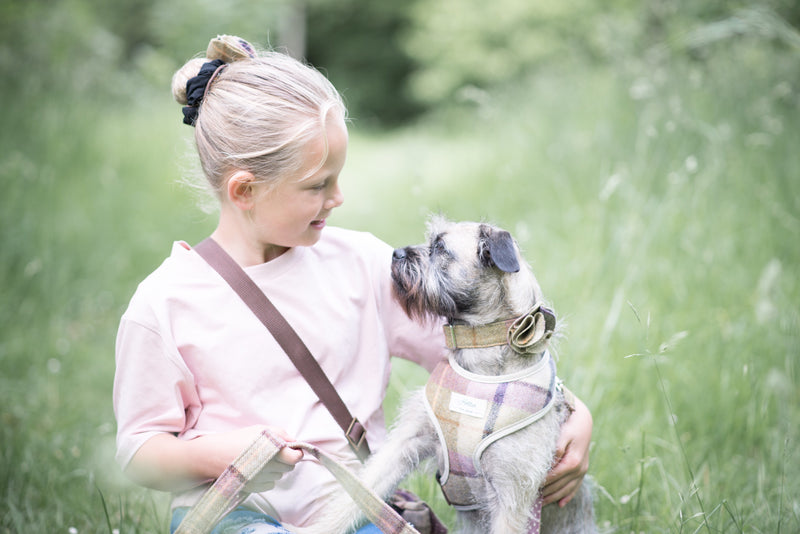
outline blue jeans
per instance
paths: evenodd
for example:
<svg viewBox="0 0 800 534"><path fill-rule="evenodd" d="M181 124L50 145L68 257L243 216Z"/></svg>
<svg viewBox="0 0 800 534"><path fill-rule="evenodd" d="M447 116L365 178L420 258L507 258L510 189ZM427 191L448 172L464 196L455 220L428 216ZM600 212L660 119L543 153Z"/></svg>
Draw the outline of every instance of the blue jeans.
<svg viewBox="0 0 800 534"><path fill-rule="evenodd" d="M210 534L293 534L269 515L238 507L222 519ZM183 507L174 510L170 527L170 534L174 532L190 508ZM375 525L368 524L358 530L356 534L383 534Z"/></svg>

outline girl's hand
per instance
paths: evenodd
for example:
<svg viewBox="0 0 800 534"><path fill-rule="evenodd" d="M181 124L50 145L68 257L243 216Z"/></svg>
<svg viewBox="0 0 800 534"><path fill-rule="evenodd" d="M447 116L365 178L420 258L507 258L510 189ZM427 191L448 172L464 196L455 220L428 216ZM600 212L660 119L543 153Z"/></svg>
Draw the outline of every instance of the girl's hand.
<svg viewBox="0 0 800 534"><path fill-rule="evenodd" d="M206 436L207 443L203 444L204 448L209 446L218 451L218 470L220 465L223 471L229 465L266 429L261 426L251 426L239 430ZM304 452L284 447L257 475L246 484L245 491L252 493L267 491L273 488L278 480L286 473L292 470L302 458ZM273 435L286 441L292 441L283 430L272 427L266 428Z"/></svg>
<svg viewBox="0 0 800 534"><path fill-rule="evenodd" d="M542 491L545 505L555 502L561 507L565 506L576 494L589 467L589 450L593 425L592 416L588 409L580 400L575 398L575 410L562 426L561 433L558 441L555 462L549 473Z"/></svg>

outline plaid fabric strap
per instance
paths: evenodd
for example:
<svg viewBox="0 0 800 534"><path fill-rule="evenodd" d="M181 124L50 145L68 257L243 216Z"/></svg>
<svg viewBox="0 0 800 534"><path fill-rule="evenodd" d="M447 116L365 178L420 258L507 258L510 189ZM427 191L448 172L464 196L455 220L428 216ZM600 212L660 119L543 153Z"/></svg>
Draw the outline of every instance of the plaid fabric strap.
<svg viewBox="0 0 800 534"><path fill-rule="evenodd" d="M300 442L293 442L286 445L295 449L302 449L317 458L323 466L327 468L353 499L368 519L372 523L384 534L420 534L415 528L407 522L390 506L383 501L380 497L367 487L349 470L342 464L326 453L312 445Z"/></svg>
<svg viewBox="0 0 800 534"><path fill-rule="evenodd" d="M211 531L218 522L227 514L243 502L247 495L244 489L246 483L274 458L285 444L282 440L277 439L264 430L259 436L222 474L191 509L187 514L174 534L205 534Z"/></svg>
<svg viewBox="0 0 800 534"><path fill-rule="evenodd" d="M325 467L329 470L359 506L366 517L385 534L420 534L394 510L361 482L358 478L341 463L311 444L300 442L286 442L264 431L222 474L189 511L174 534L208 534L223 517L243 502L248 495L244 488L248 481L254 476L285 447L302 450L311 454Z"/></svg>

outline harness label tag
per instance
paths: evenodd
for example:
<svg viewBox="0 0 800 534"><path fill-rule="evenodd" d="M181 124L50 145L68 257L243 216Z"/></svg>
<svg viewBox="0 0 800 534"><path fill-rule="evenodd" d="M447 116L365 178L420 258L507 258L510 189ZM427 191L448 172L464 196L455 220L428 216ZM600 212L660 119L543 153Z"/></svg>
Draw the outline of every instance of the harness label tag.
<svg viewBox="0 0 800 534"><path fill-rule="evenodd" d="M488 404L486 400L469 397L455 392L451 392L449 407L451 411L478 418L482 418L486 413Z"/></svg>

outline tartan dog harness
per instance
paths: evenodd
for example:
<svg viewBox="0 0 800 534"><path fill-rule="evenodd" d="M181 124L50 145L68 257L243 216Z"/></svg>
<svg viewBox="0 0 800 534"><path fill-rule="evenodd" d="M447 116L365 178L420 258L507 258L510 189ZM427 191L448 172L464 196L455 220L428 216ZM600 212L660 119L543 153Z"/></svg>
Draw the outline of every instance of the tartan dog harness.
<svg viewBox="0 0 800 534"><path fill-rule="evenodd" d="M425 389L425 406L438 434L444 452L439 467L438 479L446 500L457 510L474 510L481 506L485 483L480 465L481 456L488 446L501 438L524 428L543 417L554 405L556 389L560 387L554 361L547 350L534 366L512 374L493 376L480 375L464 370L451 356L436 367L430 377Z"/></svg>

